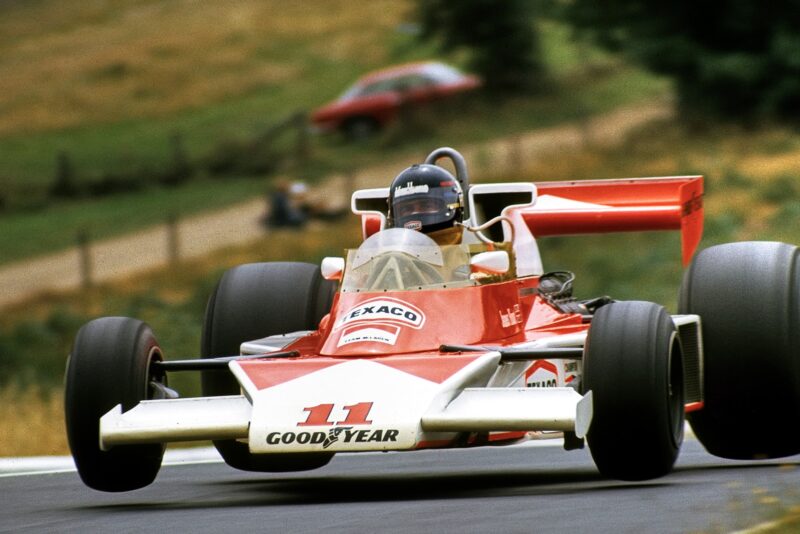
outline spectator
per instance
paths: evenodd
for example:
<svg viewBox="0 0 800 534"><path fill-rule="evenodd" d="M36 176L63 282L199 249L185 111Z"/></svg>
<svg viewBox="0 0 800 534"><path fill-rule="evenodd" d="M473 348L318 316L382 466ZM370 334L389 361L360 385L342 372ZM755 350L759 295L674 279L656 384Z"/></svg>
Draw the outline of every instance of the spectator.
<svg viewBox="0 0 800 534"><path fill-rule="evenodd" d="M307 215L298 204L298 194L303 195L306 187L302 184L290 184L286 179L282 179L277 182L274 190L269 197L269 212L266 218L267 227L301 227L307 222ZM296 186L303 186L302 191Z"/></svg>

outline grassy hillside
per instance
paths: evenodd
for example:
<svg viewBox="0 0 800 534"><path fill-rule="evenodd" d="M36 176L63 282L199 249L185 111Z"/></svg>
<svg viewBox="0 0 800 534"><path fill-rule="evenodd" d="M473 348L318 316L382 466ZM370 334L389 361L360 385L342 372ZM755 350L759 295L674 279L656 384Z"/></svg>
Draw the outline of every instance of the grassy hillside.
<svg viewBox="0 0 800 534"><path fill-rule="evenodd" d="M245 0L196 2L156 0L115 0L108 2L82 2L76 6L53 1L3 3L0 29L0 94L4 95L0 124L0 175L13 182L38 183L51 177L56 150L68 150L78 168L124 165L127 158L147 159L155 163L166 158L166 141L175 130L184 133L190 151L206 150L222 137L242 135L285 116L295 109L312 107L337 94L357 74L393 59L391 42L407 8L407 2L378 1L358 4L337 0L312 0L301 3ZM411 57L421 49L400 54Z"/></svg>
<svg viewBox="0 0 800 534"><path fill-rule="evenodd" d="M413 2L381 0L371 3L315 0L299 3L242 0L194 2L158 0L118 0L67 5L51 0L0 3L0 149L0 262L7 262L72 245L76 231L87 227L97 238L124 232L158 221L165 207L177 205L177 211L203 210L253 196L268 187L270 177L262 175L250 185L241 177L218 183L199 177L185 185L168 190L153 183L140 192L120 193L111 198L69 200L44 208L46 191L54 181L58 153L68 154L77 180L96 181L109 174L163 169L171 164L173 136L179 134L188 159L202 161L221 148L250 139L298 109L310 109L336 96L361 73L384 65L435 56L432 46L420 46L406 22L412 19ZM311 158L302 167L279 168L310 181L333 170L348 170L391 157L417 158L431 146L459 144L578 119L627 103L667 94L668 83L631 68L595 50L575 45L564 27L544 21L540 25L546 62L552 75L548 91L504 101L478 99L467 109L450 110L422 121L412 132L391 132L367 144L349 146L336 137L313 138L310 145ZM122 204L137 206L137 216L108 217ZM47 231L50 221L58 220L58 231ZM223 195L207 194L214 190L226 190ZM279 140L285 146L292 138Z"/></svg>
<svg viewBox="0 0 800 534"><path fill-rule="evenodd" d="M184 112L200 121L238 122L247 118L248 107L256 105L258 111L281 112L268 96L284 91L293 94L289 100L299 105L312 103L318 96L329 97L356 72L389 59L387 48L375 44L384 43L409 7L407 2L379 1L355 4L341 0L311 0L299 3L270 0L245 0L196 2L155 0L84 1L76 5L41 0L4 4L0 28L0 77L8 103L0 125L0 135L31 133L138 120L154 120ZM203 113L197 111L227 102L229 107ZM331 88L321 96L312 88L318 84ZM255 98L236 102L247 94Z"/></svg>

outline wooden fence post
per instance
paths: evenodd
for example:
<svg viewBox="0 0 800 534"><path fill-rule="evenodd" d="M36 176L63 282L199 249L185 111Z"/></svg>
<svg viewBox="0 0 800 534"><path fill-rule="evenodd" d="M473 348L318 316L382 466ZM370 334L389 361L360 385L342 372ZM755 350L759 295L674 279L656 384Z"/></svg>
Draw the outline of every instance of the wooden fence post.
<svg viewBox="0 0 800 534"><path fill-rule="evenodd" d="M85 289L92 287L92 264L90 240L89 232L85 229L80 229L76 235L79 254L79 256L81 287Z"/></svg>

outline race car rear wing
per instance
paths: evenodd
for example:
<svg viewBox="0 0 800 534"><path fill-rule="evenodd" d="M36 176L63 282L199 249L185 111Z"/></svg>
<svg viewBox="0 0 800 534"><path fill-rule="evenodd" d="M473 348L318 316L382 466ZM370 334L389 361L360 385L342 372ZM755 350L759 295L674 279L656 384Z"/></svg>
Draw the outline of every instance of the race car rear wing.
<svg viewBox="0 0 800 534"><path fill-rule="evenodd" d="M703 223L703 176L676 177L594 180L563 182L537 182L537 200L532 206L509 211L518 211L531 233L536 237L632 231L665 230L681 230L682 256L684 265L689 263L702 237Z"/></svg>
<svg viewBox="0 0 800 534"><path fill-rule="evenodd" d="M534 238L550 236L653 230L681 230L683 264L688 264L702 237L703 223L703 176L673 177L521 183L493 184L476 184L471 187L468 196L472 224L478 225L500 214L515 218L521 217L520 225L527 228ZM352 212L362 216L362 231L364 239L386 226L386 202L389 192L388 187L355 191L351 201ZM515 241L525 238L517 234Z"/></svg>

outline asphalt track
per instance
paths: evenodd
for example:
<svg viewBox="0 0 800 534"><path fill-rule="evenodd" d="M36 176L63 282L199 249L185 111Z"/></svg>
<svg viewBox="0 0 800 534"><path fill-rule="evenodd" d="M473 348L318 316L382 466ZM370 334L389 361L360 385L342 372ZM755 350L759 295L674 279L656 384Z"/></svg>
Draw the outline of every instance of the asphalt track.
<svg viewBox="0 0 800 534"><path fill-rule="evenodd" d="M85 488L74 471L0 477L0 532L221 532L226 531L298 533L341 532L526 532L617 533L728 532L749 527L775 517L779 509L800 502L800 455L780 461L744 462L725 461L708 455L696 441L686 442L674 473L659 480L635 483L601 479L586 450L565 452L555 443L511 447L407 453L379 453L340 455L321 470L292 474L258 474L236 471L217 461L164 467L154 485L138 491L118 494L99 493Z"/></svg>

